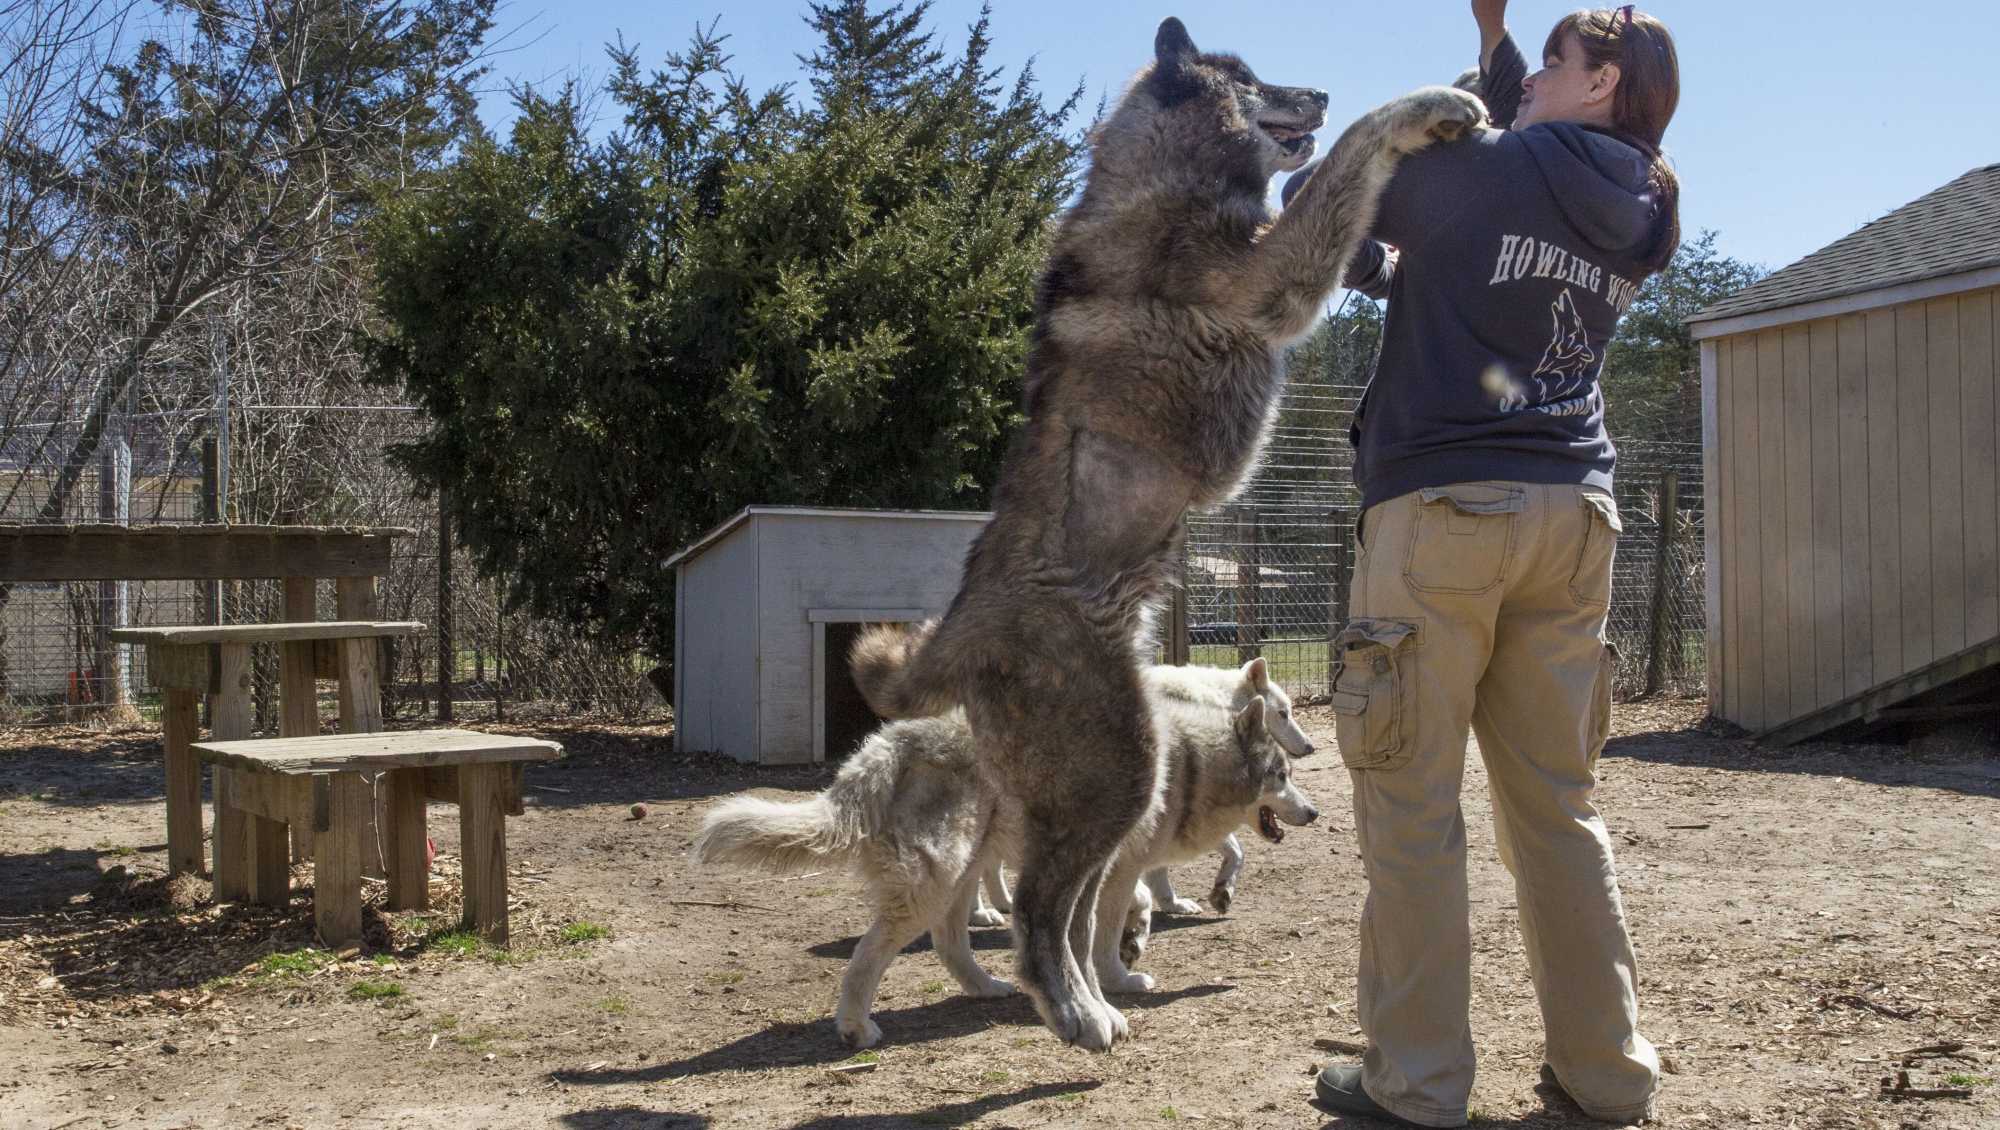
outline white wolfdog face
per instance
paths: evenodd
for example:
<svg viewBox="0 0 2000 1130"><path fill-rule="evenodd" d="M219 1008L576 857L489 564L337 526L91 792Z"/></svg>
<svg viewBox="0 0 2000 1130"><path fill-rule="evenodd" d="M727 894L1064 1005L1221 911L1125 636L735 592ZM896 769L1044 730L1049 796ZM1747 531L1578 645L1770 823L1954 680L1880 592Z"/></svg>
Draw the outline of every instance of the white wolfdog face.
<svg viewBox="0 0 2000 1130"><path fill-rule="evenodd" d="M1270 709L1264 699L1255 697L1236 717L1233 724L1238 744L1259 786L1255 824L1260 835L1274 844L1284 838L1284 832L1279 823L1302 827L1317 819L1317 808L1291 779L1290 760L1269 727Z"/></svg>
<svg viewBox="0 0 2000 1130"><path fill-rule="evenodd" d="M1261 656L1247 662L1241 670L1245 685L1261 698L1269 709L1268 725L1273 737L1283 748L1286 753L1294 757L1308 756L1315 752L1315 746L1294 720L1292 702L1284 689L1269 677L1267 661Z"/></svg>

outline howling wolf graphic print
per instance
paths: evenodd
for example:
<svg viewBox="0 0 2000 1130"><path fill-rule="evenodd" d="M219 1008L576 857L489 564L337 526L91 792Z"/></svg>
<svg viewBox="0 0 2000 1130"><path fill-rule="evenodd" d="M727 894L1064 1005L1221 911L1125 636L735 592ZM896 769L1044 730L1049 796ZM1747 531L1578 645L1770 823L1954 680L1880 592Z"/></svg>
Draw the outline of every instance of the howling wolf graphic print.
<svg viewBox="0 0 2000 1130"><path fill-rule="evenodd" d="M1504 411L1533 410L1558 415L1587 414L1590 410L1598 357L1590 346L1584 322L1575 305L1569 288L1565 287L1551 305L1552 336L1539 362L1524 385L1516 386L1501 398L1500 408Z"/></svg>

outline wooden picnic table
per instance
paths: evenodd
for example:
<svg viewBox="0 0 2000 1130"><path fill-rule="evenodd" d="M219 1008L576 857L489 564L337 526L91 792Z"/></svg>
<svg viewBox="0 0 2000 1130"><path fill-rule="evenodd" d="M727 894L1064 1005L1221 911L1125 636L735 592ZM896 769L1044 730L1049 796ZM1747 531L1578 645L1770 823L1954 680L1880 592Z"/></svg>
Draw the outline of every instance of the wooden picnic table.
<svg viewBox="0 0 2000 1130"><path fill-rule="evenodd" d="M197 695L211 696L212 738L223 741L249 738L252 728L250 649L253 644L277 644L281 649L280 734L288 738L318 734L317 678L337 679L340 729L351 734L382 729L377 640L422 632L423 623L358 619L339 621L114 629L110 639L147 646L149 681L164 691L163 719L170 874L203 873L199 764L189 751L197 729ZM311 858L313 822L303 809L287 822L246 821L220 801L231 785L227 769L217 768L213 882L218 900L250 899L279 906L288 895L284 852L263 850L273 840L282 848L288 823L293 830L292 856ZM302 601L294 603L288 588L288 611L311 616L309 581Z"/></svg>
<svg viewBox="0 0 2000 1130"><path fill-rule="evenodd" d="M520 778L524 763L561 757L562 746L550 741L449 729L201 742L191 746L197 757L229 772L230 787L217 792L218 823L225 811L238 810L250 822L276 825L281 834L268 839L253 837L254 872L286 876L282 829L304 806L312 812L315 873L314 917L321 941L332 949L359 942L361 934L360 879L366 814L370 803L364 772L380 772L388 796L384 841L389 860L389 904L399 909L427 906L425 800L451 801L459 805L464 925L492 942L507 940L505 816L522 812Z"/></svg>

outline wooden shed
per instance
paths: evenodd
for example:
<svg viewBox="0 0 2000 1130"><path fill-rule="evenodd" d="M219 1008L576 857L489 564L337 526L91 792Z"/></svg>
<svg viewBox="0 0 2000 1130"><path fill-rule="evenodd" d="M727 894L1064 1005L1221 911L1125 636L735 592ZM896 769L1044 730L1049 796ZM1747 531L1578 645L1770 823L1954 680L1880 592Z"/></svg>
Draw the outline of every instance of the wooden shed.
<svg viewBox="0 0 2000 1130"><path fill-rule="evenodd" d="M1714 713L1781 745L1835 729L1995 710L1995 667L2000 660L2000 482L1996 482L1996 431L2000 431L1996 336L2000 328L2000 164L1972 171L1710 307L1688 321L1700 346L1705 464L1709 699Z"/></svg>
<svg viewBox="0 0 2000 1130"><path fill-rule="evenodd" d="M721 752L739 760L770 764L817 762L845 757L878 722L852 683L844 657L857 631L867 623L916 621L942 614L958 590L966 553L990 515L976 512L857 510L751 506L668 559L676 574L675 709L677 750Z"/></svg>

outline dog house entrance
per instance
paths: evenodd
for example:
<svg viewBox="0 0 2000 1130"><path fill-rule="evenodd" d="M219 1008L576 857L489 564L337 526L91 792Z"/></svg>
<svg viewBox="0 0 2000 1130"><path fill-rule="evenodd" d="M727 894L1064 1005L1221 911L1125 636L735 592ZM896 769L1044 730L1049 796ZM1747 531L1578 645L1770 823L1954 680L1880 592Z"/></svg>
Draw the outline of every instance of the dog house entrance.
<svg viewBox="0 0 2000 1130"><path fill-rule="evenodd" d="M815 609L808 612L813 628L813 703L814 761L844 761L882 721L869 707L852 678L847 656L860 631L873 624L917 622L927 615L922 610L900 609L861 610Z"/></svg>

